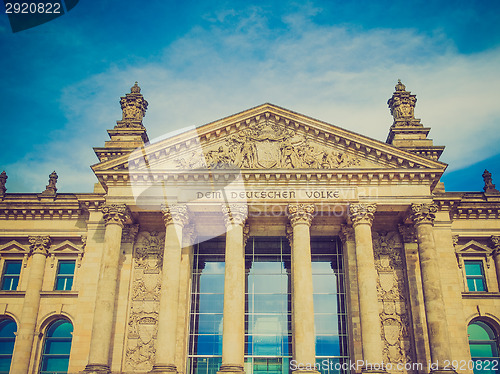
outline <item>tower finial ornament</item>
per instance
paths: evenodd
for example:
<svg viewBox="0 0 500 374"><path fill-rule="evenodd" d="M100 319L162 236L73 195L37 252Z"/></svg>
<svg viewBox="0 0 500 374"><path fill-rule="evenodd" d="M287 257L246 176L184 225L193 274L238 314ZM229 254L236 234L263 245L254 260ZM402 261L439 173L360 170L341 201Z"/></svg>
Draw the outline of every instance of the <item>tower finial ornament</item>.
<svg viewBox="0 0 500 374"><path fill-rule="evenodd" d="M388 101L388 105L390 109L391 114L394 118L393 126L397 127L400 126L422 126L419 120L414 118L414 109L417 101L416 96L411 94L411 92L407 91L405 85L399 80L395 87L395 91L392 96Z"/></svg>
<svg viewBox="0 0 500 374"><path fill-rule="evenodd" d="M134 128L143 128L142 121L144 116L145 116L148 105L148 103L140 92L141 88L139 87L138 82L135 82L134 86L131 87L131 93L127 93L120 101L122 112L122 120L117 122L117 127Z"/></svg>
<svg viewBox="0 0 500 374"><path fill-rule="evenodd" d="M397 91L406 91L406 88L404 84L403 85L400 79L398 79L398 83L396 84L395 89Z"/></svg>
<svg viewBox="0 0 500 374"><path fill-rule="evenodd" d="M496 194L500 193L495 187L495 184L493 184L492 179L492 175L489 171L485 169L484 173L482 175L484 182L485 185L484 185L483 189L485 193L491 193Z"/></svg>

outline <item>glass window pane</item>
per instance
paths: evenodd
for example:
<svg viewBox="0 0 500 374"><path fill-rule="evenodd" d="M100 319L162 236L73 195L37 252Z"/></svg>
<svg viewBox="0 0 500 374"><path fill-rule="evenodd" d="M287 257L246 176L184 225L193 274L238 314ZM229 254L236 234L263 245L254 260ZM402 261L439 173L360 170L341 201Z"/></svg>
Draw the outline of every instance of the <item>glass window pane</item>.
<svg viewBox="0 0 500 374"><path fill-rule="evenodd" d="M315 328L317 334L339 334L339 320L337 314L320 314L315 316Z"/></svg>
<svg viewBox="0 0 500 374"><path fill-rule="evenodd" d="M476 290L476 286L474 280L475 279L470 278L467 278L467 284L468 290L472 292L473 291L478 291Z"/></svg>
<svg viewBox="0 0 500 374"><path fill-rule="evenodd" d="M16 261L13 261L9 260L5 262L5 269L4 274L13 275L19 275L21 271L22 261L14 260Z"/></svg>
<svg viewBox="0 0 500 374"><path fill-rule="evenodd" d="M11 355L13 351L15 340L15 339L10 338L8 339L1 339L0 342L0 354L3 355Z"/></svg>
<svg viewBox="0 0 500 374"><path fill-rule="evenodd" d="M9 373L11 362L11 357L0 357L0 371L2 371L8 373Z"/></svg>
<svg viewBox="0 0 500 374"><path fill-rule="evenodd" d="M287 295L283 294L254 294L253 297L249 297L248 303L249 307L249 312L258 313L287 313L288 304Z"/></svg>
<svg viewBox="0 0 500 374"><path fill-rule="evenodd" d="M199 313L223 313L223 294L199 294Z"/></svg>
<svg viewBox="0 0 500 374"><path fill-rule="evenodd" d="M339 336L324 336L318 335L320 336L316 336L316 356L340 356L340 349Z"/></svg>
<svg viewBox="0 0 500 374"><path fill-rule="evenodd" d="M75 261L59 261L59 274L64 275L72 275L74 274L75 266Z"/></svg>
<svg viewBox="0 0 500 374"><path fill-rule="evenodd" d="M66 321L67 320L60 320L55 322L54 322L49 329L47 333L48 338L49 337L63 337L70 338L72 337L73 327L71 323Z"/></svg>
<svg viewBox="0 0 500 374"><path fill-rule="evenodd" d="M286 293L288 288L288 279L287 275L266 275L261 274L257 275L248 275L248 285L247 289L248 293Z"/></svg>
<svg viewBox="0 0 500 374"><path fill-rule="evenodd" d="M223 314L200 314L197 321L198 327L197 334L222 334L223 330L223 324L222 322L223 318Z"/></svg>
<svg viewBox="0 0 500 374"><path fill-rule="evenodd" d="M67 371L69 363L69 359L65 357L63 358L56 357L52 357L48 356L50 357L44 357L43 361L42 362L42 370L45 371L63 371L63 372Z"/></svg>
<svg viewBox="0 0 500 374"><path fill-rule="evenodd" d="M199 293L224 293L224 274L212 274L210 273L206 274L204 273L200 275L199 280L200 288Z"/></svg>
<svg viewBox="0 0 500 374"><path fill-rule="evenodd" d="M313 275L313 293L337 293L337 278L334 274L326 275L319 275L315 274L317 275Z"/></svg>
<svg viewBox="0 0 500 374"><path fill-rule="evenodd" d="M478 279L474 279L475 286L475 290L478 291L485 291L485 287L484 282L482 278Z"/></svg>
<svg viewBox="0 0 500 374"><path fill-rule="evenodd" d="M337 302L337 294L313 294L314 306L314 313L337 313L338 309Z"/></svg>
<svg viewBox="0 0 500 374"><path fill-rule="evenodd" d="M67 341L47 340L45 345L45 349L44 353L49 354L67 354L69 355L71 348L71 340Z"/></svg>
<svg viewBox="0 0 500 374"><path fill-rule="evenodd" d="M14 334L17 330L17 326L15 322L9 319L5 319L0 322L0 337L3 338L7 337L11 337L15 338L15 334Z"/></svg>
<svg viewBox="0 0 500 374"><path fill-rule="evenodd" d="M472 275L481 276L483 275L482 268L482 262L480 261L470 261L466 260L465 262L464 260L466 274L467 276Z"/></svg>

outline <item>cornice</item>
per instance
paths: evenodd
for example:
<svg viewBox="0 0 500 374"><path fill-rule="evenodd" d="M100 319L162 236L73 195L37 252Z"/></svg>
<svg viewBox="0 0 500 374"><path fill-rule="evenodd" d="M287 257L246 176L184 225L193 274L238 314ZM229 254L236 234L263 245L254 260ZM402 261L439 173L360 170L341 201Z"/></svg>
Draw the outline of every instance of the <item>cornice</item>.
<svg viewBox="0 0 500 374"><path fill-rule="evenodd" d="M438 169L423 169L419 170L397 169L321 169L317 170L311 169L267 169L251 170L243 169L240 174L245 182L257 182L262 181L282 183L292 182L320 182L335 183L339 185L390 185L394 184L401 185L428 185L433 187L438 183L443 171ZM234 173L227 170L176 170L134 171L132 175L127 171L104 171L95 173L100 182L109 186L121 186L133 183L148 184L165 181L172 182L191 182L216 180L234 180Z"/></svg>
<svg viewBox="0 0 500 374"><path fill-rule="evenodd" d="M454 192L436 195L433 199L438 206L440 211L448 211L451 219L496 219L500 218L500 196L488 196L483 193L465 192Z"/></svg>

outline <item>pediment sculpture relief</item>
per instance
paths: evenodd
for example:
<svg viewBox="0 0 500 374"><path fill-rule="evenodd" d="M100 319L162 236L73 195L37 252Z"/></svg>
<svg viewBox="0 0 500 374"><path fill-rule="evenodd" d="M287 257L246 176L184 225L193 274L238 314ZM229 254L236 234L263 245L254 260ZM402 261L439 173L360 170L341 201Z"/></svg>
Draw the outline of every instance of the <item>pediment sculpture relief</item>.
<svg viewBox="0 0 500 374"><path fill-rule="evenodd" d="M330 169L356 167L362 163L360 159L348 153L330 149L322 145L314 144L304 136L298 134L292 129L287 128L283 125L266 121L251 128L244 129L234 135L228 137L224 143L201 149L184 156L175 159L177 168L186 169L204 168L213 169L230 169L234 168L247 169L268 169L272 168L285 169Z"/></svg>

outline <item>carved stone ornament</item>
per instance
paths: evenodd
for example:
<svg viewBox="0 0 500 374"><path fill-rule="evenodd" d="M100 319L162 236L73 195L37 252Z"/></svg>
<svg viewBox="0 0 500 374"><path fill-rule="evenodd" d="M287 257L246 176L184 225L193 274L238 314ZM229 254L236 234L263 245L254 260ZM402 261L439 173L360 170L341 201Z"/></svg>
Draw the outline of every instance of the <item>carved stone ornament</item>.
<svg viewBox="0 0 500 374"><path fill-rule="evenodd" d="M420 120L414 118L414 109L417 101L416 96L411 94L411 92L407 91L405 86L399 79L392 97L387 102L394 120L393 127L404 126L421 126Z"/></svg>
<svg viewBox="0 0 500 374"><path fill-rule="evenodd" d="M134 242L139 230L139 225L137 224L131 224L129 225L124 225L122 233L122 240L121 238L122 243L132 243Z"/></svg>
<svg viewBox="0 0 500 374"><path fill-rule="evenodd" d="M246 223L243 227L243 245L245 246L249 238L250 230L250 226L247 224Z"/></svg>
<svg viewBox="0 0 500 374"><path fill-rule="evenodd" d="M233 203L229 204L222 204L222 211L226 228L236 225L244 226L246 220L248 216L248 205L244 203Z"/></svg>
<svg viewBox="0 0 500 374"><path fill-rule="evenodd" d="M416 243L417 241L417 236L415 228L413 225L399 224L401 225L398 225L399 232L401 236L403 239L404 243Z"/></svg>
<svg viewBox="0 0 500 374"><path fill-rule="evenodd" d="M362 223L372 225L376 208L376 204L371 204L355 203L349 205L349 217L352 222L353 226L355 226Z"/></svg>
<svg viewBox="0 0 500 374"><path fill-rule="evenodd" d="M122 120L119 124L119 127L142 127L141 121L145 115L148 106L148 102L144 99L142 94L140 94L140 88L136 81L135 84L131 89L131 93L125 95L125 97L121 97L120 103L122 111Z"/></svg>
<svg viewBox="0 0 500 374"><path fill-rule="evenodd" d="M8 177L5 171L3 171L0 175L0 196L4 195L6 191L7 190L5 186L6 186L6 179L7 181Z"/></svg>
<svg viewBox="0 0 500 374"><path fill-rule="evenodd" d="M54 170L49 176L49 183L46 187L46 188L42 193L42 195L47 196L52 196L56 195L57 190L56 185L58 177L57 173Z"/></svg>
<svg viewBox="0 0 500 374"><path fill-rule="evenodd" d="M293 230L292 226L288 223L287 222L285 229L285 235L289 242L290 246L293 246Z"/></svg>
<svg viewBox="0 0 500 374"><path fill-rule="evenodd" d="M186 205L182 204L178 204L166 205L162 204L161 208L161 212L162 212L165 225L166 226L173 224L179 225L183 227L189 222L189 215L188 210Z"/></svg>
<svg viewBox="0 0 500 374"><path fill-rule="evenodd" d="M435 219L435 215L438 210L437 204L412 204L410 210L411 208L410 214L413 221L415 225L424 224L433 224Z"/></svg>
<svg viewBox="0 0 500 374"><path fill-rule="evenodd" d="M500 254L500 236L491 236L490 240L492 245L497 253L498 254Z"/></svg>
<svg viewBox="0 0 500 374"><path fill-rule="evenodd" d="M487 170L486 169L482 175L484 181L484 185L483 189L485 193L497 194L500 193L495 187L495 184L493 184L492 179L492 174Z"/></svg>
<svg viewBox="0 0 500 374"><path fill-rule="evenodd" d="M156 349L155 345L158 326L158 312L139 311L135 311L131 313L129 321L129 329L126 353L126 362L127 366L136 370L143 370L147 371L152 369L155 359Z"/></svg>
<svg viewBox="0 0 500 374"><path fill-rule="evenodd" d="M28 237L30 252L30 254L35 254L39 253L48 256L49 253L48 250L51 244L51 240L49 236L30 236Z"/></svg>
<svg viewBox="0 0 500 374"><path fill-rule="evenodd" d="M111 205L106 205L102 207L103 218L106 225L111 224L117 224L123 227L125 222L130 219L131 216L128 207L124 204L109 204Z"/></svg>
<svg viewBox="0 0 500 374"><path fill-rule="evenodd" d="M459 240L459 235L452 235L452 242L454 247L456 248L458 244Z"/></svg>
<svg viewBox="0 0 500 374"><path fill-rule="evenodd" d="M347 241L355 241L354 230L351 226L347 225L341 225L340 236L340 238L344 244Z"/></svg>
<svg viewBox="0 0 500 374"><path fill-rule="evenodd" d="M375 260L375 266L378 274L377 285L377 292L382 312L380 313L381 323L381 333L383 344L383 350L384 362L396 364L409 362L412 360L411 347L409 315L406 306L407 301L406 292L406 280L402 255L403 251L403 244L400 237L396 231L391 231L387 233L377 232L373 232L373 245Z"/></svg>
<svg viewBox="0 0 500 374"><path fill-rule="evenodd" d="M287 214L290 221L292 227L298 224L306 224L310 226L314 217L315 209L315 204L307 204L299 203L297 204L289 204L287 207Z"/></svg>
<svg viewBox="0 0 500 374"><path fill-rule="evenodd" d="M134 248L134 258L136 267L143 270L148 273L159 273L160 269L162 268L165 236L164 232L158 233L160 232L151 231L153 232L139 232Z"/></svg>
<svg viewBox="0 0 500 374"><path fill-rule="evenodd" d="M183 237L182 248L194 245L196 241L197 235L194 224L190 224L183 227Z"/></svg>
<svg viewBox="0 0 500 374"><path fill-rule="evenodd" d="M227 138L224 142L176 159L176 167L184 169L202 168L217 169L267 169L271 168L288 169L336 169L360 166L361 161L358 157L343 151L334 151L330 148L319 144L312 144L306 136L297 134L294 130L282 123L278 123L273 115L266 118L262 116L250 127L243 129Z"/></svg>

